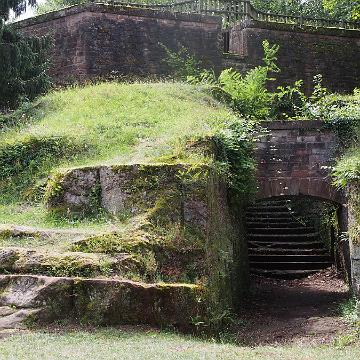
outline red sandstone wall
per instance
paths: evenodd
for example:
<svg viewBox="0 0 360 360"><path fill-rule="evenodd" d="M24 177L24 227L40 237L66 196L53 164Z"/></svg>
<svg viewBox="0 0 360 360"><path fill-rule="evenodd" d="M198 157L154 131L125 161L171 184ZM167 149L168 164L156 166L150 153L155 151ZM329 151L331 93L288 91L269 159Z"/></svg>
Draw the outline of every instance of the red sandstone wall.
<svg viewBox="0 0 360 360"><path fill-rule="evenodd" d="M312 80L314 75L323 74L326 87L334 91L351 91L356 87L360 87L360 31L352 30L323 29L309 28L303 29L290 25L282 24L251 22L245 22L232 28L230 34L230 51L239 55L241 66L254 67L262 63L263 54L262 43L267 38L271 44L279 44L278 62L282 71L277 76L279 81L273 84L273 88L283 83L293 83L297 80L303 79L305 83L305 89L307 93L312 89Z"/></svg>
<svg viewBox="0 0 360 360"><path fill-rule="evenodd" d="M332 165L337 147L337 137L331 129L326 129L322 121L275 121L271 122L264 122L263 126L268 129L269 133L263 135L261 139L257 144L256 155L258 166L257 174L259 189L258 198L287 195L308 195L343 203L344 201L341 193L331 185L330 171L328 167Z"/></svg>
<svg viewBox="0 0 360 360"><path fill-rule="evenodd" d="M175 51L182 45L203 62L203 66L217 70L232 66L245 71L262 63L263 54L262 43L267 38L271 43L280 45L278 60L282 72L276 76L280 79L272 84L273 88L281 84L288 84L300 79L305 80L305 89L308 94L312 87L313 76L321 73L324 77L325 85L334 91L352 91L354 87L360 86L360 31L331 29L301 28L290 25L246 21L234 27L230 33L230 51L239 54L237 58L222 57L221 18L189 14L174 14L143 9L123 8L116 6L93 4L74 7L19 22L16 26L25 33L41 35L52 34L54 39L51 73L58 83L100 76L128 74L147 76L153 74L167 74L169 70L164 60L165 52L160 43Z"/></svg>
<svg viewBox="0 0 360 360"><path fill-rule="evenodd" d="M167 65L164 61L165 51L160 43L173 50L177 50L180 46L184 46L198 58L202 60L205 66L220 69L222 60L221 43L221 20L216 17L206 17L198 15L174 14L141 9L127 9L105 5L93 5L79 6L29 19L21 22L17 25L23 33L39 35L52 34L54 40L51 73L58 82L108 75L130 74L139 75L166 74L169 70Z"/></svg>

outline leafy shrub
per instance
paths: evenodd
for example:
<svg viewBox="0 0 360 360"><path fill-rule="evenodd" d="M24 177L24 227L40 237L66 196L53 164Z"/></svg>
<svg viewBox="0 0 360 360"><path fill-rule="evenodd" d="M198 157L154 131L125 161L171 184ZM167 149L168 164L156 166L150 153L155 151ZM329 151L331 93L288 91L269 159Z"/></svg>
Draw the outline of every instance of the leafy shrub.
<svg viewBox="0 0 360 360"><path fill-rule="evenodd" d="M50 79L47 73L49 64L48 59L48 54L51 44L49 37L25 37L9 27L0 22L0 109L6 109L14 107L23 99L31 100L40 94L45 92L51 85Z"/></svg>
<svg viewBox="0 0 360 360"><path fill-rule="evenodd" d="M254 151L254 141L256 138L256 123L248 122L245 123L240 121L231 123L223 130L218 132L215 138L219 149L223 149L221 156L223 163L218 165L223 165L223 172L227 177L229 186L239 194L249 195L255 192L255 180L254 176L256 168L256 162L253 155Z"/></svg>
<svg viewBox="0 0 360 360"><path fill-rule="evenodd" d="M49 12L54 11L71 6L77 5L90 2L88 1L90 0L48 0L44 2L37 5L37 14L43 14Z"/></svg>
<svg viewBox="0 0 360 360"><path fill-rule="evenodd" d="M314 90L308 98L301 89L303 82L302 80L298 80L293 85L289 85L285 87L279 86L273 97L272 109L270 117L274 118L293 119L295 118L300 119L324 119L329 111L329 105L327 101L327 97L329 94L328 89L322 86L323 79L322 75L318 74L313 77Z"/></svg>
<svg viewBox="0 0 360 360"><path fill-rule="evenodd" d="M360 91L356 88L353 95L340 95L334 94L325 98L324 103L324 119L331 128L336 132L343 155L337 163L333 171L334 182L337 186L344 187L352 182L360 180L360 152L359 148L360 134Z"/></svg>
<svg viewBox="0 0 360 360"><path fill-rule="evenodd" d="M187 81L192 84L199 84L208 86L215 97L222 101L227 103L235 111L247 117L251 118L260 119L268 117L270 111L273 94L266 89L267 82L275 79L270 77L270 73L275 73L280 71L276 63L277 58L276 56L279 49L278 45L270 46L269 41L263 41L263 47L265 55L263 60L265 65L257 67L251 70L245 75L243 75L232 68L223 70L217 79L213 71L204 70L198 75L188 75Z"/></svg>
<svg viewBox="0 0 360 360"><path fill-rule="evenodd" d="M189 50L183 46L180 47L179 51L176 52L171 50L164 45L160 44L165 51L166 55L165 61L171 70L173 77L178 80L186 80L188 76L199 76L201 72L201 62L192 54L191 54Z"/></svg>
<svg viewBox="0 0 360 360"><path fill-rule="evenodd" d="M30 136L23 139L22 141L8 144L3 144L0 148L0 179L9 178L22 172L34 170L38 168L43 160L52 156L58 156L70 151L69 141L62 138L39 138L32 136Z"/></svg>
<svg viewBox="0 0 360 360"><path fill-rule="evenodd" d="M285 86L287 87L279 86L277 89L277 91L274 95L272 103L271 113L271 117L291 118L300 116L302 115L306 105L306 98L305 94L301 91L301 87L303 84L303 80L297 80L293 86Z"/></svg>

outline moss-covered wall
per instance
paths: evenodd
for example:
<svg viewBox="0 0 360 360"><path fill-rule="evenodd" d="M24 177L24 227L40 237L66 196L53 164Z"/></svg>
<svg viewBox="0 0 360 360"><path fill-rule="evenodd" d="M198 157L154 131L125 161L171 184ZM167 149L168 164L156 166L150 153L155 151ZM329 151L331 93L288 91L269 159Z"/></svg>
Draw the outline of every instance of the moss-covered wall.
<svg viewBox="0 0 360 360"><path fill-rule="evenodd" d="M351 267L352 283L352 287L355 292L360 296L360 183L352 183L348 188L349 212L349 225L350 247Z"/></svg>
<svg viewBox="0 0 360 360"><path fill-rule="evenodd" d="M240 199L230 196L229 191L226 186L216 174L212 175L209 180L208 202L209 212L209 229L206 246L208 265L211 270L211 276L209 280L209 287L214 305L220 298L221 305L217 310L221 311L226 303L229 308L239 308L241 301L249 288L249 273L247 249L247 244L245 240L245 233L243 215L245 212L245 203Z"/></svg>
<svg viewBox="0 0 360 360"><path fill-rule="evenodd" d="M85 240L75 251L113 252L119 250L135 251L137 256L144 253L138 250L144 245L144 249L153 251L162 271L167 268L162 265L170 263L172 255L175 262L180 259L183 266L178 266L177 270L187 272L187 281L200 282L205 286L208 300L211 304L211 311L219 312L236 308L243 294L247 291L248 279L247 252L242 221L242 200L230 201L226 184L213 167L208 165L172 164L136 164L127 165L92 167L69 170L62 173L57 173L49 179L46 194L48 210L64 216L84 216L95 211L107 211L130 222L125 234ZM184 261L187 253L187 258L196 260L193 267L199 275L193 279L189 276L190 262ZM203 256L203 262L199 261L199 257Z"/></svg>
<svg viewBox="0 0 360 360"><path fill-rule="evenodd" d="M204 313L204 304L200 301L203 296L203 288L195 285L179 284L143 284L130 281L125 281L110 279L89 279L58 277L49 277L29 275L0 275L0 306L10 307L20 312L29 309L36 310L36 317L31 320L47 323L52 323L57 320L66 321L77 324L106 325L139 324L148 324L158 326L175 326L181 329L194 329L194 321Z"/></svg>
<svg viewBox="0 0 360 360"><path fill-rule="evenodd" d="M164 59L166 55L164 47L177 51L183 45L209 68L220 69L222 60L221 41L221 19L217 17L212 17L193 14L173 14L169 12L125 6L92 3L80 5L38 16L18 22L14 25L24 34L41 36L52 35L54 42L53 53L51 57L50 75L56 83L68 83L77 80L85 80L90 78L111 77L122 75L132 75L144 77L168 74L170 70Z"/></svg>

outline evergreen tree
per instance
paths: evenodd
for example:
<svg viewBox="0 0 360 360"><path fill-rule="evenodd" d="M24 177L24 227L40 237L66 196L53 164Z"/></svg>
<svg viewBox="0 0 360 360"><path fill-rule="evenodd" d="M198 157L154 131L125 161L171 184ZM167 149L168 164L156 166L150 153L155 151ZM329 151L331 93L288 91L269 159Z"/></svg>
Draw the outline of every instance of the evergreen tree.
<svg viewBox="0 0 360 360"><path fill-rule="evenodd" d="M22 99L31 100L48 89L50 85L50 79L47 74L48 66L48 53L51 44L49 38L45 37L28 37L24 36L17 31L9 24L5 24L5 19L8 19L10 8L18 14L25 10L26 5L34 4L33 0L26 1L12 0L0 0L1 7L0 24L0 109L7 109L15 107Z"/></svg>

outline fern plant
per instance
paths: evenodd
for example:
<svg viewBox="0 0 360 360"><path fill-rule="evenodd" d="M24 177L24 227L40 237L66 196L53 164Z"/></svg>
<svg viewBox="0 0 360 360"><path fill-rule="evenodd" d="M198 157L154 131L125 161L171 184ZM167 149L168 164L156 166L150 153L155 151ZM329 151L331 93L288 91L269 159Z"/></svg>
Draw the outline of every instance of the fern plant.
<svg viewBox="0 0 360 360"><path fill-rule="evenodd" d="M264 64L253 69L244 75L231 68L223 70L218 78L213 71L204 70L197 74L188 76L187 81L192 84L200 84L209 87L214 96L221 101L226 103L233 108L233 110L247 117L251 118L260 119L267 118L269 114L273 97L273 94L267 90L267 82L274 80L270 75L280 71L276 64L277 58L276 56L279 49L278 45L271 46L268 41L263 41L263 47L265 55L263 60Z"/></svg>

